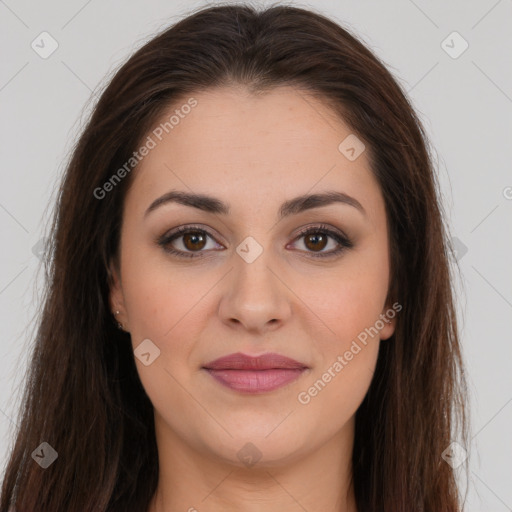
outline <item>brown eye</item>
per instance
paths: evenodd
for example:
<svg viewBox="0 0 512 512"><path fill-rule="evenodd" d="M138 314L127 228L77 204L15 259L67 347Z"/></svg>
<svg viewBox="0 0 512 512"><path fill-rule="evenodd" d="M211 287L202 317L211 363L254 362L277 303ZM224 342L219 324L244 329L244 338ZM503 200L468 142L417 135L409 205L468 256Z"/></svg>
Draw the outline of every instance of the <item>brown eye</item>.
<svg viewBox="0 0 512 512"><path fill-rule="evenodd" d="M353 243L341 232L336 231L324 225L320 225L303 229L299 234L296 240L300 241L299 245L305 246L301 251L313 257L321 258L334 257L353 247ZM330 250L323 250L330 246Z"/></svg>
<svg viewBox="0 0 512 512"><path fill-rule="evenodd" d="M328 236L325 236L325 234L319 233L312 233L305 236L305 244L307 248L313 250L311 251L323 250L327 245Z"/></svg>
<svg viewBox="0 0 512 512"><path fill-rule="evenodd" d="M199 250L203 249L206 243L206 238L202 232L198 231L191 231L183 235L183 243L186 249L193 251Z"/></svg>
<svg viewBox="0 0 512 512"><path fill-rule="evenodd" d="M215 241L214 237L208 232L193 226L183 226L158 238L157 242L166 252L179 257L203 257L208 250L213 248L215 250L219 248L223 248L223 246Z"/></svg>
<svg viewBox="0 0 512 512"><path fill-rule="evenodd" d="M159 237L156 241L158 245L162 247L164 251L178 257L205 257L209 251L208 249L214 250L225 249L208 231L192 226L181 226L181 227ZM353 243L341 232L336 231L326 226L322 225L304 229L295 240L300 241L299 245L303 245L299 252L308 254L313 257L333 257L353 247ZM213 246L208 247L209 241ZM327 248L331 250L324 250Z"/></svg>

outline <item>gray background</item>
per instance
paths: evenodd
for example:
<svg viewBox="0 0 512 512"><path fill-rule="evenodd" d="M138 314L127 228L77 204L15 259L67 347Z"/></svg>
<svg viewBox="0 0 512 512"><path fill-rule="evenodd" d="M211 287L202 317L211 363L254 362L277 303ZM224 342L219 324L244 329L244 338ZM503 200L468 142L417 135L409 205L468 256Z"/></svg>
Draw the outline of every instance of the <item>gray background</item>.
<svg viewBox="0 0 512 512"><path fill-rule="evenodd" d="M451 2L418 0L360 1L325 0L316 2L288 3L320 10L353 31L374 50L408 92L428 132L435 150L444 203L462 275L457 287L462 336L471 396L472 440L468 449L470 460L468 512L512 511L512 390L511 363L512 273L510 268L512 209L512 69L512 0L455 1ZM0 364L0 463L4 463L16 423L17 398L24 382L33 318L37 311L42 274L38 257L58 179L96 93L110 74L137 48L158 31L205 3L165 0L131 2L88 0L29 2L25 0L0 0L0 41L2 64L0 71L0 125L1 157L0 220L2 247L0 254L0 295L1 327ZM53 54L44 60L30 46L43 30L49 32L59 45ZM462 54L463 41L451 35L456 30L470 46Z"/></svg>

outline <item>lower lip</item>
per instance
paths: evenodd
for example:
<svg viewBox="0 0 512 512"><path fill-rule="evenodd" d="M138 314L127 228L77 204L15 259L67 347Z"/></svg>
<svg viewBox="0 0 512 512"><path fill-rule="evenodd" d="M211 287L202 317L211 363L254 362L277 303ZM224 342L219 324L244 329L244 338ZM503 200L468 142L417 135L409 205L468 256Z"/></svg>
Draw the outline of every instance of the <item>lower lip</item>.
<svg viewBox="0 0 512 512"><path fill-rule="evenodd" d="M259 393L271 391L279 388L299 378L306 369L302 369L280 369L258 370L218 370L206 369L210 375L223 385L237 391L248 393Z"/></svg>

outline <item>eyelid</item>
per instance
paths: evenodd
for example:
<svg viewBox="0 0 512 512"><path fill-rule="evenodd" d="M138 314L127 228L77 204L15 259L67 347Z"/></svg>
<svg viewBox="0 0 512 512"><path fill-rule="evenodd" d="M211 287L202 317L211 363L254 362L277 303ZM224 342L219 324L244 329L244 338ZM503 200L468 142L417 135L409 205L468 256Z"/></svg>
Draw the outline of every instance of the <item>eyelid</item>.
<svg viewBox="0 0 512 512"><path fill-rule="evenodd" d="M293 242L311 233L325 233L329 238L334 239L339 246L337 249L326 252L300 251L300 252L319 258L325 257L326 258L337 256L354 246L353 242L351 240L344 232L337 228L331 227L325 224L322 223L318 224L314 224L301 228L298 234L295 235Z"/></svg>
<svg viewBox="0 0 512 512"><path fill-rule="evenodd" d="M157 237L157 241L167 239L176 235L192 232L196 231L203 232L216 241L220 239L223 240L223 237L217 233L214 229L207 225L201 224L184 224L168 230L164 234ZM217 243L225 243L220 241Z"/></svg>
<svg viewBox="0 0 512 512"><path fill-rule="evenodd" d="M330 238L336 241L338 248L327 252L319 252L298 250L298 252L304 254L309 255L315 258L333 258L343 252L353 247L353 243L347 235L338 228L332 227L322 223L315 223L302 227L293 237L292 243L309 234L314 233L325 233ZM217 243L222 245L210 231L211 228L206 229L202 225L188 224L170 230L158 237L155 241L165 251L178 257L193 258L203 258L208 256L205 254L213 250L185 251L167 247L171 242L185 234L196 231L204 233L208 237L212 239Z"/></svg>
<svg viewBox="0 0 512 512"><path fill-rule="evenodd" d="M224 245L217 241L217 237L211 233L212 228L205 229L202 225L186 224L169 230L162 235L157 237L155 241L157 245L161 246L166 252L177 255L177 256L182 255L185 257L205 257L199 255L207 251L198 251L195 253L192 251L183 251L176 249L168 249L166 246L176 239L178 239L185 234L196 231L204 233L208 237L215 241L216 243Z"/></svg>

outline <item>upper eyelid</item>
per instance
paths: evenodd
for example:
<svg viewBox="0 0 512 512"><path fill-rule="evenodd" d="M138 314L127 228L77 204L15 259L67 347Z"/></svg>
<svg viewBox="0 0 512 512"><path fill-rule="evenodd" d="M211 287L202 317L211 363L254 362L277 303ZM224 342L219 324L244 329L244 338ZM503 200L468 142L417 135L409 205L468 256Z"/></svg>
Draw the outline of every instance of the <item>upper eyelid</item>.
<svg viewBox="0 0 512 512"><path fill-rule="evenodd" d="M292 243L295 243L302 238L312 232L322 232L327 233L327 237L335 241L338 246L337 248L326 252L306 251L299 250L298 252L303 258L307 253L311 258L328 261L333 258L337 258L354 247L353 240L347 236L343 230L329 226L322 222L320 224L303 226L297 234L293 238ZM190 232L199 231L203 232L216 243L219 243L214 235L202 226L192 225L181 225L169 231L156 239L156 243L165 251L172 254L176 257L185 258L201 258L208 257L212 250L217 252L219 249L192 251L173 248L166 246Z"/></svg>
<svg viewBox="0 0 512 512"><path fill-rule="evenodd" d="M218 237L209 230L216 231L210 227L205 228L199 225L190 224L192 225L182 225L167 231L161 236L157 238L161 239L165 239L173 236L185 234L190 231L200 231L204 232L209 236L213 238L218 242L217 238L223 238L222 236ZM325 225L325 223L315 223L317 224L307 225L299 229L297 233L294 235L294 239L305 235L308 231L317 229L321 231L331 232L343 238L350 239L344 232L344 231L338 228Z"/></svg>
<svg viewBox="0 0 512 512"><path fill-rule="evenodd" d="M299 229L299 232L293 236L293 242L305 236L311 231L326 232L330 238L335 240L337 244L353 246L352 239L346 235L344 231L338 228L325 225L326 224L321 222L305 226ZM215 235L210 232L210 229L214 231L213 228L206 228L199 225L190 224L192 225L183 225L168 231L156 239L161 244L169 243L180 238L189 232L198 231L204 232L208 236L217 243L224 245L224 243L219 241ZM207 251L197 251L198 254ZM195 251L189 251L192 253ZM174 238L174 240L169 239Z"/></svg>
<svg viewBox="0 0 512 512"><path fill-rule="evenodd" d="M199 231L206 233L210 237L214 239L219 243L218 238L224 238L222 237L218 237L210 231L216 231L209 227L207 228L191 224L193 225L185 225L174 228L166 232L161 236L157 239L164 240L175 236L179 237L182 236L188 232Z"/></svg>

